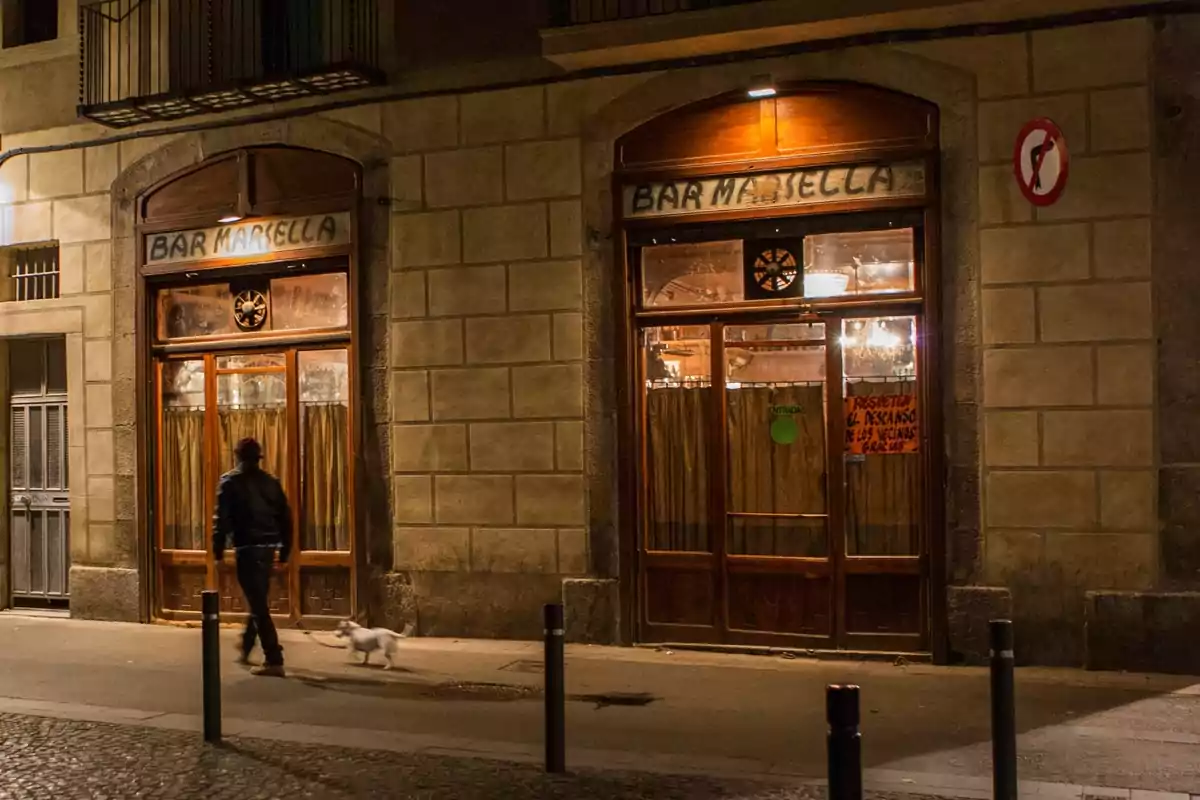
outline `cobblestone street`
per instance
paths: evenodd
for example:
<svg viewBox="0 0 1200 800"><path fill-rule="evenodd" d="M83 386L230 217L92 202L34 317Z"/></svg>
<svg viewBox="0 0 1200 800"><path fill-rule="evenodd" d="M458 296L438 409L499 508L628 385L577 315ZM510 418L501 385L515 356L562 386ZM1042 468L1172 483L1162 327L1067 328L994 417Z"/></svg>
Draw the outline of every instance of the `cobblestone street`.
<svg viewBox="0 0 1200 800"><path fill-rule="evenodd" d="M822 788L772 786L698 778L626 773L585 773L550 779L534 766L492 761L311 746L252 739L231 739L219 748L207 747L193 734L142 727L92 723L4 714L0 716L0 798L15 800L133 798L232 800L279 798L409 798L444 800L548 798L685 798L701 800L815 800L825 795ZM916 800L911 796L875 794L877 800Z"/></svg>

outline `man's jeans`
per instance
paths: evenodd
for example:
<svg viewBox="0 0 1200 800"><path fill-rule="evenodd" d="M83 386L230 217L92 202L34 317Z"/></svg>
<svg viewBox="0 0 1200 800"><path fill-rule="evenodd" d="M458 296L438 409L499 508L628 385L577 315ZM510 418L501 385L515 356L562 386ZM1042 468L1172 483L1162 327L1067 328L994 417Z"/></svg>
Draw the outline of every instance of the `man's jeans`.
<svg viewBox="0 0 1200 800"><path fill-rule="evenodd" d="M276 630L270 614L268 599L276 549L264 547L250 547L239 550L236 555L237 576L249 610L249 615L242 643L242 651L247 657L253 649L257 639L261 641L266 665L283 665L283 657Z"/></svg>

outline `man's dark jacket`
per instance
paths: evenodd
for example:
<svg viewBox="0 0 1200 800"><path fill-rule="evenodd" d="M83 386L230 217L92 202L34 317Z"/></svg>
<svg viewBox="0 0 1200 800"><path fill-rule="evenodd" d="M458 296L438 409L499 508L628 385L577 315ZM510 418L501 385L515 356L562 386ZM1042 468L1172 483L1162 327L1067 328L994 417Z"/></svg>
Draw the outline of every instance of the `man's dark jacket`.
<svg viewBox="0 0 1200 800"><path fill-rule="evenodd" d="M217 558L221 558L230 539L235 550L248 548L271 547L280 549L280 562L286 562L290 555L292 522L291 513L282 485L275 477L255 466L242 465L222 476L219 483L213 529L213 551Z"/></svg>

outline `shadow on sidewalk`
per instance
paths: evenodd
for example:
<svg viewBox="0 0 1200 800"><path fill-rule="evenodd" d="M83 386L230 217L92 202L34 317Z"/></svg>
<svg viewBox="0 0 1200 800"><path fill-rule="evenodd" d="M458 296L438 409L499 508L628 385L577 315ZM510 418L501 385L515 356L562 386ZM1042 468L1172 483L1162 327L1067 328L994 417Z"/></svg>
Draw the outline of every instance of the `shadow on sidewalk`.
<svg viewBox="0 0 1200 800"><path fill-rule="evenodd" d="M363 696L399 700L455 701L478 702L510 702L542 699L543 691L540 686L487 682L447 681L434 683L426 681L413 681L292 671L291 679L307 687L323 691L343 692ZM593 705L596 710L611 707L645 707L661 699L650 693L638 692L610 692L570 695L566 697L567 701ZM390 673L403 672L414 676L418 671L393 669Z"/></svg>

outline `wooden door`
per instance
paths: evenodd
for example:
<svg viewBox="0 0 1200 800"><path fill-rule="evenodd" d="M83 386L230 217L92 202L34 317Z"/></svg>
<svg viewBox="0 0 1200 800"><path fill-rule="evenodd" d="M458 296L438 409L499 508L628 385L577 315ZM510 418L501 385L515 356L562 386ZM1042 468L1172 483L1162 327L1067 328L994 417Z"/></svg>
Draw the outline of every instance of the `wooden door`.
<svg viewBox="0 0 1200 800"><path fill-rule="evenodd" d="M276 568L270 596L271 611L283 622L294 622L302 617L335 619L353 616L352 505L349 483L350 431L348 350L340 345L263 351L205 353L161 359L157 364L158 406L157 499L158 611L166 618L188 618L198 610L200 589L219 588L223 613L242 614L246 611L235 573L233 552L228 550L223 563L215 563L211 550L211 525L217 482L222 474L235 466L234 447L241 438L253 437L264 447L263 467L282 481L293 509L292 560Z"/></svg>
<svg viewBox="0 0 1200 800"><path fill-rule="evenodd" d="M70 543L70 491L68 406L65 337L49 339L14 339L8 342L10 531L9 574L13 607L65 607L69 601Z"/></svg>
<svg viewBox="0 0 1200 800"><path fill-rule="evenodd" d="M921 426L916 375L917 315L866 316L856 311L823 314L810 321L779 320L651 327L642 331L643 542L640 556L644 639L665 641L920 651L925 640L925 606Z"/></svg>
<svg viewBox="0 0 1200 800"><path fill-rule="evenodd" d="M836 536L840 520L830 491L840 466L830 447L827 371L829 327L824 322L774 321L663 326L643 330L642 363L645 391L642 398L644 542L642 556L644 633L652 640L755 644L778 642L781 637L823 647L833 646L836 627Z"/></svg>

